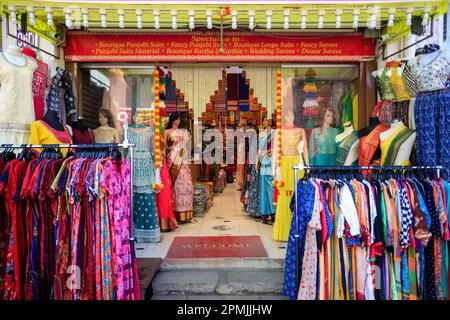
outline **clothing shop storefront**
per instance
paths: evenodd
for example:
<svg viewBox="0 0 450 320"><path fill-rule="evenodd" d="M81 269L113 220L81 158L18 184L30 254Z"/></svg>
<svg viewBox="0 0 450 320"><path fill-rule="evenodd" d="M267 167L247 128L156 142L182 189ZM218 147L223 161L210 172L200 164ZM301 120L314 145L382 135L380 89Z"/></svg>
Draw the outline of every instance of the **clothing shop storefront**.
<svg viewBox="0 0 450 320"><path fill-rule="evenodd" d="M13 180L0 181L0 197L9 197L1 189L22 176L45 189L41 171L48 174L49 189L57 195L42 208L60 218L70 213L71 224L59 223L55 237L61 243L66 240L71 251L70 265L82 265L83 288L75 289L56 288L50 279L37 292L25 286L31 281L25 277L17 282L8 277L0 292L9 298L29 299L43 296L55 299L141 299L137 277L137 248L160 258L208 258L190 247L212 252L211 257L284 258L284 295L294 299L420 299L447 298L448 266L433 264L439 276L432 280L420 267L432 267L433 260L448 257L448 223L450 184L437 178L436 167L414 171L396 166L444 166L438 174L446 179L450 158L448 141L450 116L443 106L447 103L446 75L450 74L450 60L440 48L447 5L445 1L321 1L298 1L257 4L251 1L184 2L128 1L0 1L3 14L2 30L29 29L46 41L45 51L40 44L28 46L39 54L22 72L33 87L31 93L0 107L8 119L0 117L1 144L54 144L45 165L29 169L24 163ZM209 149L204 129L232 130L249 129L257 131L257 163L249 161L250 145L235 146L233 162L218 161L216 154L212 164L198 157ZM231 209L233 216L244 215L252 223L263 222L269 233L235 232L225 225L210 224L207 213L223 218L221 194L228 188L242 207ZM66 247L57 245L44 261L50 266L56 263L55 277L63 284ZM201 236L236 236L236 255L217 255L224 243L202 242ZM83 241L79 234L70 235L75 225L84 230L85 236L103 240L81 252L69 241ZM130 272L107 273L109 266L96 258L108 254ZM3 39L4 60L0 60L0 82L8 62L16 49ZM125 289L120 292L110 283L95 293L94 286L105 280L121 281ZM427 55L432 64L431 77L414 56ZM251 240L242 236L261 236L262 253L251 248ZM208 233L189 225L199 222L225 232ZM9 176L8 166L15 168L6 157L0 161L0 175ZM361 176L368 173L368 165L382 168L368 179ZM380 270L381 284L371 288L376 270ZM89 263L103 271L91 276L88 272ZM193 150L189 161L181 150L188 145ZM30 108L13 108L26 97ZM292 169L301 162L309 167L308 171ZM413 225L416 217L427 219L427 224ZM37 72L42 73L41 88L36 88ZM56 147L62 144L79 145L69 150ZM396 278L409 273L408 285ZM54 230L50 219L42 229ZM417 184L402 181L407 177L417 179ZM295 184L297 172L305 184ZM241 147L244 155L242 163L237 160ZM27 255L43 253L33 247ZM52 81L48 89L43 85L44 78ZM31 156L25 148L21 160ZM102 221L109 215L112 220L103 226ZM0 209L15 213L13 206ZM88 210L92 219L81 218ZM127 143L135 144L134 150L126 148ZM134 240L125 246L128 235ZM18 253L19 264L26 265ZM88 206L95 201L95 209Z"/></svg>

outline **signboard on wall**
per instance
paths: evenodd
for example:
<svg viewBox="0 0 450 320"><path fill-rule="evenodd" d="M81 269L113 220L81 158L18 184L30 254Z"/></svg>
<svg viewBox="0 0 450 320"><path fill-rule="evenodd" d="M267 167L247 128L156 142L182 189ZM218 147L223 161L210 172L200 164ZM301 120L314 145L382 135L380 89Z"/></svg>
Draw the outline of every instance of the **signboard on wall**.
<svg viewBox="0 0 450 320"><path fill-rule="evenodd" d="M225 32L223 42L221 42L219 33L213 32L204 33L200 32L186 33L121 34L97 33L78 31L68 33L65 54L66 61L73 62L112 62L116 61L129 62L223 62L227 61L246 62L355 62L375 57L375 45L372 39L366 39L360 34L351 33L347 34L338 33L334 34L276 33Z"/></svg>
<svg viewBox="0 0 450 320"><path fill-rule="evenodd" d="M29 31L23 33L19 24L16 26L17 46L21 48L29 47L31 45L30 44L36 47L38 47L38 35L34 33Z"/></svg>

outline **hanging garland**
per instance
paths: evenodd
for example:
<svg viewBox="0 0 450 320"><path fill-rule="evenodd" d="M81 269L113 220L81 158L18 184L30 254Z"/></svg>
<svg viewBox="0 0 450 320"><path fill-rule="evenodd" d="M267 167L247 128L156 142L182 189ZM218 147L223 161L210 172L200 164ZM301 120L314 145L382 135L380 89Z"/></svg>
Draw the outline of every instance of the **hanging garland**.
<svg viewBox="0 0 450 320"><path fill-rule="evenodd" d="M281 95L281 69L278 69L276 76L276 118L277 140L277 152L276 167L277 173L273 184L278 188L282 187L284 184L279 170L281 166L281 124L281 110L282 106ZM275 193L277 194L278 192L276 189Z"/></svg>
<svg viewBox="0 0 450 320"><path fill-rule="evenodd" d="M153 189L158 190L162 190L164 187L160 180L161 158L161 130L160 109L159 111L160 103L160 99L159 95L160 89L160 84L159 71L160 70L156 69L154 75L154 90L155 94L154 107L155 107L154 114L155 138L155 157L156 177L156 181L154 185L153 184Z"/></svg>

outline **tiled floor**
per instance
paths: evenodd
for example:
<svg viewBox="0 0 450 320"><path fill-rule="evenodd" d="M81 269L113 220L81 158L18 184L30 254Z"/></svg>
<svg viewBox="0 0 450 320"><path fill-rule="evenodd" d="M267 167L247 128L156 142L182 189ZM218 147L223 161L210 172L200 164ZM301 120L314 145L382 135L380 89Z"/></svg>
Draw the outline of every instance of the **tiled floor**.
<svg viewBox="0 0 450 320"><path fill-rule="evenodd" d="M260 235L266 250L270 258L279 259L284 259L286 247L286 243L272 240L272 226L263 223L247 215L240 200L240 191L237 190L237 184L228 184L223 193L216 193L214 199L214 204L203 218L194 218L194 222L181 224L177 230L167 233L161 233L161 242L157 244L136 244L136 253L137 257L148 258L165 258L168 250L175 236L218 236L233 235L237 236L242 235Z"/></svg>

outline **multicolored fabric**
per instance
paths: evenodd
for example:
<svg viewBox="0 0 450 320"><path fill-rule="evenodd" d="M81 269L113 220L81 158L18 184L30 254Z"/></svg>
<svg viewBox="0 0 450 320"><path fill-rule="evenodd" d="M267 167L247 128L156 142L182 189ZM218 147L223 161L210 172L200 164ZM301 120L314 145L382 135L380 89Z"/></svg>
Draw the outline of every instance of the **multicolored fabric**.
<svg viewBox="0 0 450 320"><path fill-rule="evenodd" d="M387 74L392 68L387 64L385 68L384 68L380 77L380 82L381 90L382 100L389 100L391 101L396 99L395 93L393 89L392 85L390 81L390 77Z"/></svg>
<svg viewBox="0 0 450 320"><path fill-rule="evenodd" d="M336 165L340 166L344 165L348 155L354 143L358 142L358 137L356 132L352 131L350 134L337 144L337 154ZM349 165L353 165L355 164L351 164Z"/></svg>
<svg viewBox="0 0 450 320"><path fill-rule="evenodd" d="M410 238L409 240L410 231L413 225L413 214L409 204L407 193L405 188L401 186L400 191L400 224L401 228L400 237L400 243L402 248L407 248L409 245ZM406 255L405 256L405 260L407 260ZM402 260L403 262L403 255Z"/></svg>
<svg viewBox="0 0 450 320"><path fill-rule="evenodd" d="M297 214L295 215L298 219L292 219L290 232L288 240L285 262L285 273L283 293L292 299L296 299L298 294L298 288L302 273L300 269L303 263L303 256L306 237L307 227L313 213L315 194L314 185L310 182L299 181L297 185ZM297 278L297 269L299 273L299 278ZM298 233L296 229L298 223ZM300 237L296 238L297 233ZM292 207L293 202L291 202Z"/></svg>
<svg viewBox="0 0 450 320"><path fill-rule="evenodd" d="M249 179L248 194L248 202L246 206L246 210L249 215L255 217L260 215L259 195L260 183L260 175L256 172L255 165L250 165L249 173L247 179Z"/></svg>
<svg viewBox="0 0 450 320"><path fill-rule="evenodd" d="M411 69L416 81L419 92L425 92L445 89L448 76L450 72L450 63L447 59L446 55L444 51L440 51L434 59L430 62L426 64L422 65L420 61L423 56L419 56L415 58L411 64Z"/></svg>
<svg viewBox="0 0 450 320"><path fill-rule="evenodd" d="M401 146L415 131L411 130L404 125L400 125L396 130L388 139L381 141L380 147L382 151L381 164L383 166L387 166L396 164L395 161L398 153Z"/></svg>
<svg viewBox="0 0 450 320"><path fill-rule="evenodd" d="M308 223L306 235L304 253L302 266L301 279L298 294L298 300L315 300L317 291L318 268L317 249L317 240L316 231L321 230L320 213L322 210L322 204L320 200L319 188L316 184L314 194L314 206L311 218Z"/></svg>
<svg viewBox="0 0 450 320"><path fill-rule="evenodd" d="M449 137L450 119L450 90L444 90L427 93L422 93L417 96L414 107L414 113L416 128L416 159L418 165L428 165L432 166L441 165L445 168L441 172L441 177L447 180L450 176L450 147L450 139L444 137Z"/></svg>

